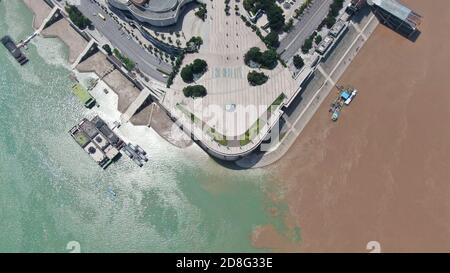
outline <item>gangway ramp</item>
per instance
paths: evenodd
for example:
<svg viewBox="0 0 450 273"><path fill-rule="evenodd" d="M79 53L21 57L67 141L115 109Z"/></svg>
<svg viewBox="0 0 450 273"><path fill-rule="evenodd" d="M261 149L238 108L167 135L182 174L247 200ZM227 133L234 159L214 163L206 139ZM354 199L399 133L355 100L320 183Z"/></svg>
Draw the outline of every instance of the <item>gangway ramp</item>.
<svg viewBox="0 0 450 273"><path fill-rule="evenodd" d="M72 65L72 69L75 69L77 65L81 62L84 56L90 51L93 46L97 46L97 45L94 39L91 39L88 44L80 54Z"/></svg>
<svg viewBox="0 0 450 273"><path fill-rule="evenodd" d="M52 20L59 10L59 8L55 6L44 20L39 28L28 37L22 42L17 45L18 48L24 47L26 45L35 37L40 34L50 21Z"/></svg>
<svg viewBox="0 0 450 273"><path fill-rule="evenodd" d="M121 123L124 124L128 122L131 118L145 102L150 95L151 97L151 92L148 88L144 88L136 99L121 116Z"/></svg>

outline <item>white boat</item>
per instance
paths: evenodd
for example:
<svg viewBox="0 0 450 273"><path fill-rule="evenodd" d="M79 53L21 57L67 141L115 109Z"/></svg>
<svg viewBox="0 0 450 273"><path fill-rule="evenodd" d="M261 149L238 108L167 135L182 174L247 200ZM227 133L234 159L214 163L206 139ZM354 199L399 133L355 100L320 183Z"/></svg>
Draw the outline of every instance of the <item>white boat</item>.
<svg viewBox="0 0 450 273"><path fill-rule="evenodd" d="M144 161L144 162L148 162L148 158L143 154L139 153L138 155L140 159Z"/></svg>
<svg viewBox="0 0 450 273"><path fill-rule="evenodd" d="M140 153L144 155L148 154L144 151L146 150L144 150L138 145L136 145L136 150Z"/></svg>
<svg viewBox="0 0 450 273"><path fill-rule="evenodd" d="M143 165L143 164L139 159L135 158L133 158L133 160L135 163L136 164L140 167L144 166Z"/></svg>
<svg viewBox="0 0 450 273"><path fill-rule="evenodd" d="M357 89L353 90L350 96L344 103L347 105L349 105L352 101L355 96L356 96L358 91L356 90Z"/></svg>
<svg viewBox="0 0 450 273"><path fill-rule="evenodd" d="M133 158L133 155L129 152L131 151L128 151L125 147L123 150L126 155L131 158Z"/></svg>

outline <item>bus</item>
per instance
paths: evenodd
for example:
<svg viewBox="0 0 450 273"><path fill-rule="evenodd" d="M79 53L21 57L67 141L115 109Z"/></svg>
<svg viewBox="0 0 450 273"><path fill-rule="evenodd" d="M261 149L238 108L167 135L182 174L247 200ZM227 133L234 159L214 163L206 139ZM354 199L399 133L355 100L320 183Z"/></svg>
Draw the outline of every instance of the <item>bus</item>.
<svg viewBox="0 0 450 273"><path fill-rule="evenodd" d="M100 18L105 21L107 19L100 13L98 13L99 18Z"/></svg>

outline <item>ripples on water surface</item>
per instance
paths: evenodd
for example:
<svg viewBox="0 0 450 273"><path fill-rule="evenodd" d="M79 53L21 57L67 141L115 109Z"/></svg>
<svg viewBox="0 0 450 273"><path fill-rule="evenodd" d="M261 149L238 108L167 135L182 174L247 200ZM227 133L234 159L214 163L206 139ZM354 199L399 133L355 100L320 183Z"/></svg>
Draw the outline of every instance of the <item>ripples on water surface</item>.
<svg viewBox="0 0 450 273"><path fill-rule="evenodd" d="M144 135L152 144L150 162L141 170L125 157L105 171L101 170L77 145L66 132L88 113L71 94L68 66L66 62L67 48L56 39L45 39L38 37L30 45L26 52L31 62L22 68L9 56L4 47L0 48L0 216L0 251L39 251L64 252L68 241L80 241L82 251L252 251L250 240L251 232L255 227L274 221L266 213L269 204L262 192L266 185L264 175L261 171L232 171L220 167L195 146L182 150L172 147L155 134ZM0 2L0 37L7 33L17 40L23 39L32 32L32 14L21 1L8 0ZM112 188L118 195L114 198L108 194L108 188Z"/></svg>

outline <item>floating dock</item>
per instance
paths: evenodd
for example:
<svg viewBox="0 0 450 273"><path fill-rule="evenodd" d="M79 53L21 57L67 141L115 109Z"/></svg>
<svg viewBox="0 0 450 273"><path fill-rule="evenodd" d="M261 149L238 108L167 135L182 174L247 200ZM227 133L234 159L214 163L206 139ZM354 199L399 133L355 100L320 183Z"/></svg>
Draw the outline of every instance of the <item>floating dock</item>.
<svg viewBox="0 0 450 273"><path fill-rule="evenodd" d="M78 124L72 128L69 132L74 139L91 157L95 161L105 170L120 154L119 150L122 149L125 144L107 125L100 117L96 116L90 121L85 118Z"/></svg>
<svg viewBox="0 0 450 273"><path fill-rule="evenodd" d="M5 36L1 39L2 44L6 47L12 56L17 60L20 65L23 65L27 63L28 61L28 59L21 51L16 45L15 43L9 35Z"/></svg>
<svg viewBox="0 0 450 273"><path fill-rule="evenodd" d="M339 119L342 110L345 104L347 107L352 101L357 94L358 92L356 89L350 86L345 88L341 86L335 86L337 87L339 91L338 96L335 100L330 106L329 111L332 115L331 116L331 120L335 122Z"/></svg>
<svg viewBox="0 0 450 273"><path fill-rule="evenodd" d="M123 151L126 155L132 159L134 163L138 165L140 167L142 167L144 163L148 161L147 153L138 145L134 145L130 143L123 147Z"/></svg>
<svg viewBox="0 0 450 273"><path fill-rule="evenodd" d="M92 108L96 103L96 101L92 96L81 84L77 83L72 86L72 90L73 92L77 97L84 105L84 106L88 108Z"/></svg>

